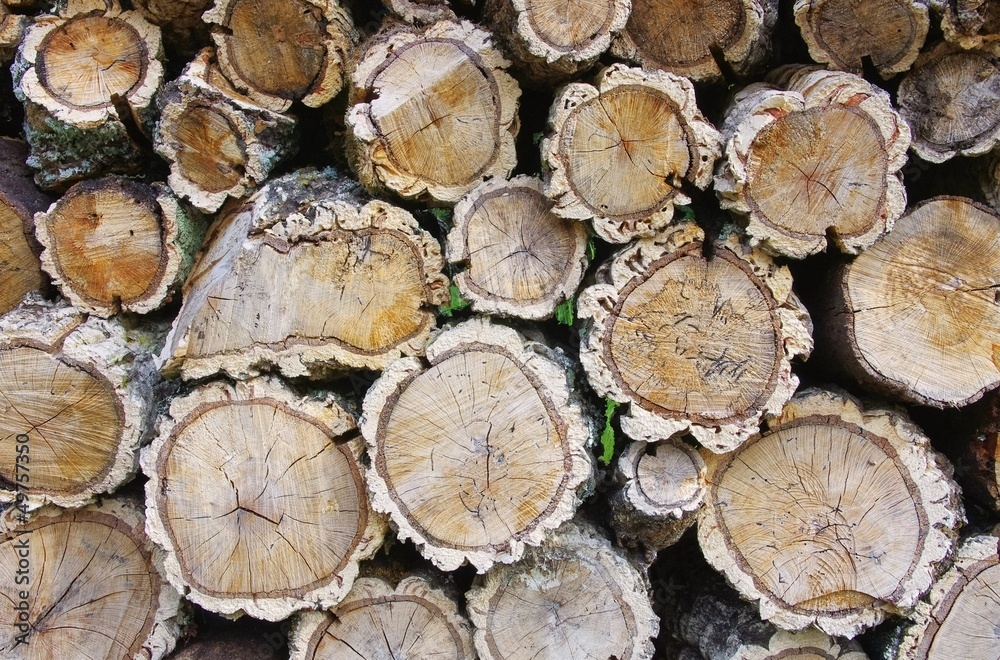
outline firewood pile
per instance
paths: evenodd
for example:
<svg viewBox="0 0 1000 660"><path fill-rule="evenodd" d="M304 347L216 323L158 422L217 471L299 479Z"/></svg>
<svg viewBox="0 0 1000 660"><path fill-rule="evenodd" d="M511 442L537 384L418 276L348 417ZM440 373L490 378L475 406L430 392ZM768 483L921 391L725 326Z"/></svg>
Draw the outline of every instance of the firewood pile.
<svg viewBox="0 0 1000 660"><path fill-rule="evenodd" d="M5 658L578 659L989 659L1000 654L1000 174L1000 0L0 0L0 555L0 656Z"/></svg>

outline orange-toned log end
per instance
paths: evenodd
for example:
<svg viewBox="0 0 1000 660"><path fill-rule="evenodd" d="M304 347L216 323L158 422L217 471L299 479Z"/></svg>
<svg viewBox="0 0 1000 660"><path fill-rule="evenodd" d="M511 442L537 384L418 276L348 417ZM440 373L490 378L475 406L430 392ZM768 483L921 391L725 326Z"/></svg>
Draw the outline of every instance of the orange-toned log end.
<svg viewBox="0 0 1000 660"><path fill-rule="evenodd" d="M813 624L828 634L850 637L881 621L887 612L913 607L928 590L954 551L958 526L965 520L957 486L951 478L951 468L916 427L899 413L878 409L864 410L849 395L809 389L792 399L780 414L769 418L767 429L730 454L707 456L709 492L698 521L699 541L706 558L746 599L759 601L760 617L788 630L798 630Z"/></svg>
<svg viewBox="0 0 1000 660"><path fill-rule="evenodd" d="M100 504L69 512L48 508L27 522L0 537L0 596L13 607L24 602L24 619L19 613L6 618L0 628L0 654L12 660L27 660L41 653L54 657L142 657L157 660L169 654L176 644L183 615L180 596L161 576L162 554L152 547L145 535L141 505L129 499L106 499ZM28 581L16 579L27 574Z"/></svg>
<svg viewBox="0 0 1000 660"><path fill-rule="evenodd" d="M25 142L8 138L0 138L0 315L12 309L30 292L41 290L47 282L38 258L41 247L35 239L33 214L48 207L53 199L37 189L32 180L33 171L24 164L29 152Z"/></svg>

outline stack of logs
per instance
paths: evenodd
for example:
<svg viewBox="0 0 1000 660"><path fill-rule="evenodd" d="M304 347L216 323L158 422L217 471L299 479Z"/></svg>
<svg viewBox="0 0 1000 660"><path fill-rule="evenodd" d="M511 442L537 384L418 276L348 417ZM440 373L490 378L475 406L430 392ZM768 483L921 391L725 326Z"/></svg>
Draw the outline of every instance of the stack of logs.
<svg viewBox="0 0 1000 660"><path fill-rule="evenodd" d="M719 660L782 658L996 658L1000 644L1000 270L1000 1L982 0L354 0L0 0L0 60L11 65L0 107L17 118L0 141L0 648L3 658L671 658Z"/></svg>

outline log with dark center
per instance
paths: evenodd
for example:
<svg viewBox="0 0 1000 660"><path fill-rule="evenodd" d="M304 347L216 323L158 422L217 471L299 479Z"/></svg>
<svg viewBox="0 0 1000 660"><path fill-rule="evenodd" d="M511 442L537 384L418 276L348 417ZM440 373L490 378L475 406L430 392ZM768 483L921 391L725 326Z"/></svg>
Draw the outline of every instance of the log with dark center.
<svg viewBox="0 0 1000 660"><path fill-rule="evenodd" d="M566 379L571 365L546 346L524 340L513 330L478 318L441 333L426 349L429 366L412 357L392 362L365 397L360 425L372 460L369 483L374 508L389 514L401 539L411 538L425 557L444 570L454 570L468 560L482 573L496 563L516 562L527 545L540 545L548 532L573 516L592 474L591 428Z"/></svg>
<svg viewBox="0 0 1000 660"><path fill-rule="evenodd" d="M167 578L193 601L210 610L225 614L244 613L271 621L283 620L296 610L317 606L331 607L347 594L358 571L358 561L371 556L381 544L385 522L369 509L359 458L363 448L350 415L334 397L301 399L274 381L256 379L233 386L222 384L205 385L171 402L170 419L161 420L158 437L142 454L142 469L150 478L146 485L146 504L150 537L167 552Z"/></svg>
<svg viewBox="0 0 1000 660"><path fill-rule="evenodd" d="M862 410L856 400L846 395L810 389L795 397L778 416L768 418L768 430L729 454L706 457L711 487L698 521L698 539L706 558L746 599L759 601L760 617L791 631L815 625L829 634L851 637L882 620L886 613L912 608L929 589L954 551L958 528L964 518L958 487L950 478L950 465L930 447L929 441L903 414L880 409Z"/></svg>

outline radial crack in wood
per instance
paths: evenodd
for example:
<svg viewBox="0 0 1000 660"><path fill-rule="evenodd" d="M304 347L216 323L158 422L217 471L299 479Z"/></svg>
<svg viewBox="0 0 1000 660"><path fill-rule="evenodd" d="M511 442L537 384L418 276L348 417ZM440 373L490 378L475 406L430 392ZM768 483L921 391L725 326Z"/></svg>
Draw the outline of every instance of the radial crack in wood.
<svg viewBox="0 0 1000 660"><path fill-rule="evenodd" d="M395 26L378 33L360 49L360 57L351 75L350 104L346 120L348 157L361 183L374 192L391 191L403 197L429 199L452 204L486 178L508 178L516 163L514 139L518 132L517 110L520 93L517 82L505 71L509 64L493 45L491 35L468 22L443 21L423 29Z"/></svg>
<svg viewBox="0 0 1000 660"><path fill-rule="evenodd" d="M546 171L546 195L554 201L554 212L563 217L592 221L595 231L608 242L625 243L636 237L653 236L672 220L675 204L691 203L682 188L684 182L703 190L711 183L712 169L722 150L721 136L697 107L693 85L686 79L661 71L644 71L617 64L602 70L595 80L596 87L582 83L571 83L558 95L549 114L550 133L541 143L542 158Z"/></svg>
<svg viewBox="0 0 1000 660"><path fill-rule="evenodd" d="M135 475L138 448L148 430L152 391L157 375L146 348L153 341L139 331L126 331L119 323L92 318L86 321L75 309L30 298L0 320L0 502L13 502L20 492L30 510L48 502L67 507L79 507L91 501L95 495L112 491Z"/></svg>
<svg viewBox="0 0 1000 660"><path fill-rule="evenodd" d="M888 656L896 660L947 660L953 658L987 658L997 656L1000 649L1000 566L998 530L994 529L992 533L967 538L959 548L953 565L932 588L926 600L919 603L911 625L905 631L897 647L891 648Z"/></svg>
<svg viewBox="0 0 1000 660"><path fill-rule="evenodd" d="M930 0L932 6L941 16L941 26L945 39L967 50L984 50L1000 57L1000 6L994 0Z"/></svg>
<svg viewBox="0 0 1000 660"><path fill-rule="evenodd" d="M454 264L464 264L466 269L454 276L454 282L475 311L535 320L551 318L559 304L573 296L582 279L588 263L587 254L588 233L584 224L557 216L552 211L552 203L544 195L541 180L519 175L510 181L494 180L481 184L459 201L454 210L452 227L447 238L447 259Z"/></svg>
<svg viewBox="0 0 1000 660"><path fill-rule="evenodd" d="M360 427L373 463L367 475L374 509L388 513L400 539L412 539L423 555L444 570L454 570L468 560L482 573L496 563L518 561L527 546L542 544L546 533L572 517L586 490L592 487L592 457L589 451L593 429L568 381L573 368L566 358L537 342L526 342L515 330L476 318L443 332L426 348L429 367L416 358L404 358L390 364L365 396Z"/></svg>
<svg viewBox="0 0 1000 660"><path fill-rule="evenodd" d="M19 304L27 293L42 290L46 282L38 256L42 248L35 239L34 213L48 208L52 201L50 197L37 189L32 180L32 171L24 164L28 154L28 146L21 141L8 138L0 138L0 316Z"/></svg>
<svg viewBox="0 0 1000 660"><path fill-rule="evenodd" d="M310 107L320 107L342 90L348 57L358 39L350 13L338 0L216 0L214 7L202 16L210 24L221 70L237 89L258 104L276 112L284 112L297 100Z"/></svg>
<svg viewBox="0 0 1000 660"><path fill-rule="evenodd" d="M41 254L42 267L73 305L83 311L106 319L119 311L147 313L164 305L189 272L205 232L205 223L199 214L184 208L162 184L149 185L117 176L75 184L45 212L35 214L36 236L44 248Z"/></svg>
<svg viewBox="0 0 1000 660"><path fill-rule="evenodd" d="M318 377L331 370L350 368L380 369L398 356L421 354L435 322L435 308L448 300L448 284L438 243L408 212L381 201L368 202L359 185L330 170L303 170L275 179L246 201L225 211L207 238L205 248L184 287L184 300L159 361L167 372L179 371L184 378L198 378L221 372L240 378L258 374L272 364L287 376Z"/></svg>
<svg viewBox="0 0 1000 660"><path fill-rule="evenodd" d="M977 50L964 51L946 41L924 51L900 83L897 95L899 111L911 128L913 137L912 149L921 159L934 163L941 163L958 155L973 156L985 154L1000 143L1000 56Z"/></svg>
<svg viewBox="0 0 1000 660"><path fill-rule="evenodd" d="M1000 328L1000 244L982 237L993 236L1000 227L1000 215L983 205L958 197L937 197L917 205L898 221L895 230L874 246L836 272L821 327L824 347L831 352L838 366L871 390L909 402L938 407L959 407L972 403L1000 384L1000 345L995 341Z"/></svg>
<svg viewBox="0 0 1000 660"><path fill-rule="evenodd" d="M538 86L549 86L587 69L609 48L612 38L624 28L631 9L631 0L578 0L571 2L560 0L488 0L483 11L498 38L503 42L528 81Z"/></svg>
<svg viewBox="0 0 1000 660"><path fill-rule="evenodd" d="M741 77L753 74L770 52L771 33L778 18L778 0L632 0L632 10L625 28L612 45L611 53L640 65L645 69L663 69L699 82L712 83L735 74Z"/></svg>
<svg viewBox="0 0 1000 660"><path fill-rule="evenodd" d="M653 239L642 239L617 254L599 273L599 283L585 289L578 298L577 311L580 319L589 319L581 343L580 360L596 393L630 406L621 419L621 429L635 440L656 441L686 431L714 452L730 451L756 432L763 413L777 413L799 385L789 360L807 356L812 348L811 323L805 309L793 293L790 273L761 251L745 247L735 233L716 245L712 259L704 257L704 233L694 223L685 223Z"/></svg>
<svg viewBox="0 0 1000 660"><path fill-rule="evenodd" d="M41 16L27 29L12 67L15 94L26 107L25 133L32 152L27 164L37 170L36 180L43 188L57 188L76 180L113 172L133 172L139 168L141 150L129 135L124 122L143 125L152 121L156 112L154 99L163 83L162 52L160 30L134 11L122 11L115 0L96 4L84 1L69 2L60 14ZM128 118L121 118L118 107L128 107Z"/></svg>
<svg viewBox="0 0 1000 660"><path fill-rule="evenodd" d="M467 596L467 606L474 628L474 641L481 660L557 660L586 657L636 660L653 658L652 639L657 634L659 619L653 612L648 595L649 587L644 571L638 568L595 529L583 523L573 522L551 534L542 548L530 548L523 560L510 566L498 566L484 576L478 576Z"/></svg>
<svg viewBox="0 0 1000 660"><path fill-rule="evenodd" d="M321 660L325 658L439 658L443 660L472 660L474 656L470 624L459 611L455 600L423 578L414 576L405 578L394 588L382 579L367 577L357 579L350 594L329 612L311 612L300 614L294 623L290 641L290 660Z"/></svg>
<svg viewBox="0 0 1000 660"><path fill-rule="evenodd" d="M950 464L930 447L928 439L903 414L881 409L862 410L857 401L847 395L809 389L795 397L778 416L768 418L768 430L727 455L707 455L710 489L698 522L698 540L707 560L747 599L758 601L761 618L785 629L797 630L813 624L828 634L851 637L882 620L886 613L906 612L927 592L954 552L958 526L965 520L957 485L952 481Z"/></svg>
<svg viewBox="0 0 1000 660"><path fill-rule="evenodd" d="M633 547L639 544L652 551L659 551L677 542L686 530L695 523L697 510L702 506L707 488L705 463L696 450L678 438L657 443L633 442L619 456L615 472L615 480L622 487L610 497L611 523L620 544Z"/></svg>
<svg viewBox="0 0 1000 660"><path fill-rule="evenodd" d="M44 658L141 658L160 660L173 650L187 616L178 593L161 577L162 553L150 544L144 532L141 504L128 500L109 500L69 513L47 508L24 525L0 537L0 595L12 608L0 623L0 653L9 660ZM26 607L24 617L14 609L23 602ZM27 582L17 579L27 574Z"/></svg>
<svg viewBox="0 0 1000 660"><path fill-rule="evenodd" d="M823 251L830 241L840 250L855 255L890 230L905 208L906 196L901 177L911 133L891 104L887 93L855 75L791 65L777 70L774 80L783 90L767 84L752 84L736 95L722 129L726 142L725 157L715 177L715 189L722 207L745 219L748 234L768 252L799 259Z"/></svg>
<svg viewBox="0 0 1000 660"><path fill-rule="evenodd" d="M231 385L220 383L205 385L171 402L169 418L161 419L157 437L142 454L142 469L150 478L146 485L147 528L152 539L166 551L166 574L171 583L189 599L207 609L227 615L243 613L270 621L280 621L301 608L334 606L349 592L361 561L371 556L382 543L386 523L368 507L360 458L364 443L356 436L354 419L334 397L298 398L275 380L256 379Z"/></svg>
<svg viewBox="0 0 1000 660"><path fill-rule="evenodd" d="M204 49L189 64L181 76L166 87L161 103L163 108L155 133L155 149L170 165L169 183L174 192L208 214L217 211L228 198L241 199L265 181L274 168L298 149L297 123L294 117L274 112L258 105L228 87L228 82L219 87L214 84L224 80L219 72L211 49Z"/></svg>

